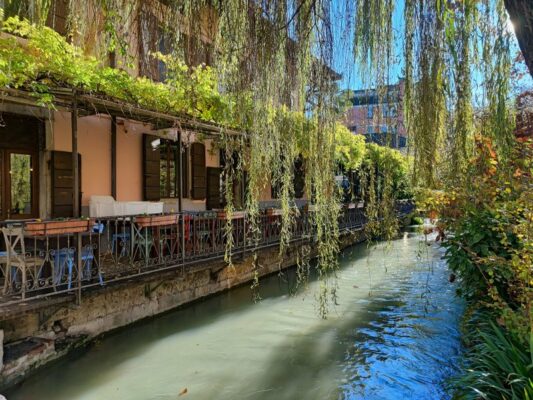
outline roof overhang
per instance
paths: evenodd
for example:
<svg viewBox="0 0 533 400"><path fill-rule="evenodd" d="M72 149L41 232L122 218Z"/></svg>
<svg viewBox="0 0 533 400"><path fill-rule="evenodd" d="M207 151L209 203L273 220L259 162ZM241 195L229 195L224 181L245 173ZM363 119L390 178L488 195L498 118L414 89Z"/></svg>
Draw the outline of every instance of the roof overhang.
<svg viewBox="0 0 533 400"><path fill-rule="evenodd" d="M233 135L246 135L246 132L200 120L191 116L174 114L149 110L120 100L82 92L77 92L69 88L57 88L51 91L54 97L52 104L57 111L72 111L74 102L76 102L78 114L84 116L103 114L150 124L154 130L184 130L197 132L212 136L218 136L222 134ZM3 102L35 107L46 108L44 105L40 104L32 93L23 89L1 88L0 93L0 98Z"/></svg>

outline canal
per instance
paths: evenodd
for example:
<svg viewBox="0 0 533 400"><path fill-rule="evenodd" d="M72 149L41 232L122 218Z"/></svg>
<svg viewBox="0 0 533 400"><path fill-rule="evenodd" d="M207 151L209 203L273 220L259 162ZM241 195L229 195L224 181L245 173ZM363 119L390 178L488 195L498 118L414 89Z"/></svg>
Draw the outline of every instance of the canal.
<svg viewBox="0 0 533 400"><path fill-rule="evenodd" d="M441 259L442 251L435 245L428 246L420 238L405 234L403 238L369 248L365 245L353 246L343 252L337 282L338 303L331 311L327 320L318 319L316 294L319 283L312 279L307 289L291 297L295 271L287 271L281 277L273 276L262 280L260 290L263 301L254 304L249 287L242 287L148 321L140 323L110 335L81 352L45 368L5 395L8 400L81 400L126 399L130 400L227 399L446 399L445 382L456 371L461 349L459 327L463 304L454 295L454 285L448 282L449 272Z"/></svg>

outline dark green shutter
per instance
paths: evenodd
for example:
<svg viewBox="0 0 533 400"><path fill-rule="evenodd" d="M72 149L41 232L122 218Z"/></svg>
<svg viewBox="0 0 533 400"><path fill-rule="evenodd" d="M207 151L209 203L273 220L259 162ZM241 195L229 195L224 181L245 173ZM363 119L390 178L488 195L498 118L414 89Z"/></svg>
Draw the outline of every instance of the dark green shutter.
<svg viewBox="0 0 533 400"><path fill-rule="evenodd" d="M222 168L207 168L207 192L206 207L208 210L222 207L220 199L221 192L220 187L220 177L222 172Z"/></svg>
<svg viewBox="0 0 533 400"><path fill-rule="evenodd" d="M156 201L160 200L160 152L159 147L155 147L151 144L156 140L161 140L156 136L145 134L143 136L143 194L144 200L151 201Z"/></svg>
<svg viewBox="0 0 533 400"><path fill-rule="evenodd" d="M192 189L191 197L195 200L201 200L206 198L206 171L205 150L205 146L200 143L193 143L191 146Z"/></svg>
<svg viewBox="0 0 533 400"><path fill-rule="evenodd" d="M51 216L55 218L73 217L73 179L72 156L72 152L52 151L50 164L51 168L52 194L51 202L52 202ZM82 195L81 188L81 170L82 166L81 159L81 155L78 155L79 175L80 209L81 211L81 199Z"/></svg>
<svg viewBox="0 0 533 400"><path fill-rule="evenodd" d="M294 163L294 196L298 199L304 197L305 179L305 173L303 160L299 157Z"/></svg>

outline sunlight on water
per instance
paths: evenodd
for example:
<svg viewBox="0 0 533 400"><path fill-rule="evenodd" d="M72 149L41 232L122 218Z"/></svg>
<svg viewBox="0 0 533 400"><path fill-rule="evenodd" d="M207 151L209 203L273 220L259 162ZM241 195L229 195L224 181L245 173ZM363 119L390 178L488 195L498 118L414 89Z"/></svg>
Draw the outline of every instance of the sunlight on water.
<svg viewBox="0 0 533 400"><path fill-rule="evenodd" d="M454 297L454 286L447 281L448 275L439 247L426 245L418 239L405 237L387 245L379 245L369 250L363 245L353 247L343 252L338 280L339 302L326 321L317 318L315 294L318 283L311 283L308 290L293 297L287 295L294 281L293 272L261 280L262 303L253 304L249 287L243 287L149 321L130 327L99 342L83 353L48 367L8 394L8 400L29 400L174 399L427 399L448 398L442 387L445 379L453 373L460 349L458 326L463 304Z"/></svg>

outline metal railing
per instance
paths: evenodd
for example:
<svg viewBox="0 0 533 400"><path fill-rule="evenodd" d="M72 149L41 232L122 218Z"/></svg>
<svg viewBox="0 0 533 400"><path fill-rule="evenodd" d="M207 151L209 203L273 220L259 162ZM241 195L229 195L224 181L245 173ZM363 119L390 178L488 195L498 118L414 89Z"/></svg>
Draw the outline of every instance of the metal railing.
<svg viewBox="0 0 533 400"><path fill-rule="evenodd" d="M232 241L233 257L244 256L246 252L279 244L281 233L281 216L266 212L260 214L254 234L247 216L243 213L230 220L231 230L227 229L228 220L215 212L198 212L193 213L113 217L84 220L55 220L39 222L3 222L2 229L5 245L0 254L1 282L0 310L3 306L72 292L80 302L83 290L109 285L115 282L134 279L145 275L184 268L202 261L220 260L224 257L229 233ZM294 216L294 223L291 229L291 241L313 240L313 214L299 209ZM339 219L339 227L341 231L362 229L366 222L363 208L344 208ZM398 204L397 210L400 216L410 212L414 206L410 203Z"/></svg>

